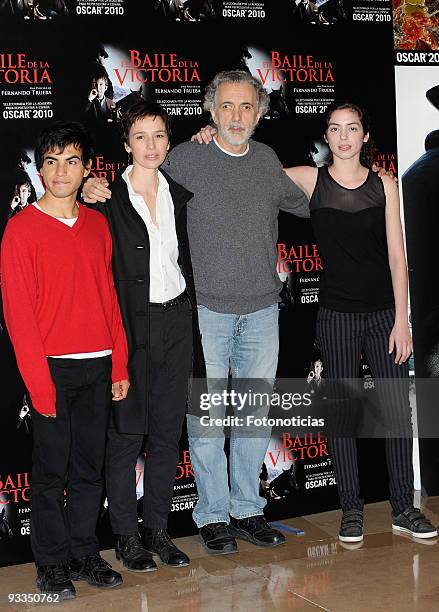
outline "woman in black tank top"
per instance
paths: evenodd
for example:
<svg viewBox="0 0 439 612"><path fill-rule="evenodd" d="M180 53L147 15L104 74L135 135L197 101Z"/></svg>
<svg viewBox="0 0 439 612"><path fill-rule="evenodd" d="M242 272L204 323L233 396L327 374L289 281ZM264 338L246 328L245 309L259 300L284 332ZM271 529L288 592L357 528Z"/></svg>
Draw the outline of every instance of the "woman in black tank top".
<svg viewBox="0 0 439 612"><path fill-rule="evenodd" d="M287 174L310 198L311 221L323 264L319 293L319 309L316 334L322 355L327 381L360 377L360 355L365 355L375 379L400 379L398 383L377 385L387 428L386 453L392 514L392 528L419 538L435 537L438 532L419 510L413 507L413 482L411 413L408 397L408 371L407 360L412 351L412 340L408 326L407 299L407 273L399 208L398 189L393 179L387 176L380 177L368 168L367 152L369 137L369 125L365 112L354 104L333 104L327 111L325 137L332 154L332 163L321 168L299 167L286 169ZM343 515L338 539L344 542L359 542L363 540L363 501L360 497L356 440L347 433L353 403L348 401L345 408L339 409L340 401L333 413L335 435L330 441Z"/></svg>

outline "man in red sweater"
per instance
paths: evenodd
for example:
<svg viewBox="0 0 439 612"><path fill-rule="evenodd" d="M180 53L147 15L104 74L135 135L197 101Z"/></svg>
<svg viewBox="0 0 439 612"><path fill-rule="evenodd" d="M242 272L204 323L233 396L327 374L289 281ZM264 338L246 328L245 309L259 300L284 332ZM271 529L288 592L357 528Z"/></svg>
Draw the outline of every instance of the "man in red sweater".
<svg viewBox="0 0 439 612"><path fill-rule="evenodd" d="M83 580L97 587L113 587L122 583L122 578L99 554L99 545L95 532L101 497L105 442L111 392L115 401L126 398L129 385L127 367L127 344L113 282L111 263L112 247L110 232L104 215L77 204L76 196L83 179L90 172L92 151L88 135L79 123L57 123L45 129L40 136L35 151L36 164L46 187L45 195L35 204L30 205L9 221L1 245L1 271L4 314L19 368L32 400L32 416L34 432L31 513L31 543L37 570L37 587L44 593L56 594L61 600L75 597L75 588L71 580Z"/></svg>

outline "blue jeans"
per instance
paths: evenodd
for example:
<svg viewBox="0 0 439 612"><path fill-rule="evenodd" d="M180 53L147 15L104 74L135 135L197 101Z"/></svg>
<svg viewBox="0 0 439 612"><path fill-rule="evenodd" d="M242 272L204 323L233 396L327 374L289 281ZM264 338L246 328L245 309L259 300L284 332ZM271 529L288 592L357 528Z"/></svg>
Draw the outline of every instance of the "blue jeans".
<svg viewBox="0 0 439 612"><path fill-rule="evenodd" d="M222 428L209 427L207 432L205 427L200 424L200 419L188 414L188 430L191 459L195 475L199 498L192 515L198 527L215 522L229 522L229 515L239 519L262 514L267 500L259 496L259 475L268 445L271 431L268 427L259 427L253 434L247 430L245 438L237 429L232 428L230 444L230 490L227 468L227 460L224 450L224 434ZM246 315L216 313L203 306L198 306L198 315L207 372L209 393L220 378L226 382L230 367L233 379L264 379L271 389L274 382L277 367L279 343L278 322L278 304ZM221 407L215 410L215 417L226 409ZM267 415L267 405L261 412Z"/></svg>

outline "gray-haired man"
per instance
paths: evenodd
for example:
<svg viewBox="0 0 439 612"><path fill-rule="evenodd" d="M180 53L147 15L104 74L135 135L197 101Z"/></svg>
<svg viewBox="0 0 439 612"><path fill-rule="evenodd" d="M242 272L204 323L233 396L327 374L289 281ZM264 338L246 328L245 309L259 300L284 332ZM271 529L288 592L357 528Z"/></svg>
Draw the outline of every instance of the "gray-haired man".
<svg viewBox="0 0 439 612"><path fill-rule="evenodd" d="M182 143L172 150L166 170L180 183L195 194L188 204L188 230L197 295L199 320L208 379L227 379L230 367L234 378L274 380L277 366L278 350L278 304L281 285L276 270L277 219L280 208L304 218L309 215L307 197L285 174L275 152L267 146L250 139L255 127L268 108L268 95L257 80L244 71L220 72L206 89L204 108L210 112L218 130L216 137L208 146L200 146L195 143ZM269 439L268 432L259 437L232 435L230 447L230 487L222 432L207 435L198 418L188 415L188 429L191 455L199 497L193 515L206 550L213 555L237 552L236 536L261 546L277 546L285 541L284 535L269 526L263 515L264 499L259 496L259 476ZM89 180L83 194L92 201L104 201L110 192L97 180Z"/></svg>

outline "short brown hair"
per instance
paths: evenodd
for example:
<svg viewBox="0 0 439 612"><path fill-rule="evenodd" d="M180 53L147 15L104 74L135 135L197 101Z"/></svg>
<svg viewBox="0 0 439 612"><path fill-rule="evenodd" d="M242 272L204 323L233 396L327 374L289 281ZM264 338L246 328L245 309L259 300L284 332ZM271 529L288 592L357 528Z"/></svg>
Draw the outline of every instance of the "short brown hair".
<svg viewBox="0 0 439 612"><path fill-rule="evenodd" d="M160 104L148 102L141 100L130 107L123 113L120 124L121 130L121 138L124 143L128 144L129 132L133 124L137 121L147 117L160 117L163 121L168 138L170 138L170 118L166 110Z"/></svg>

